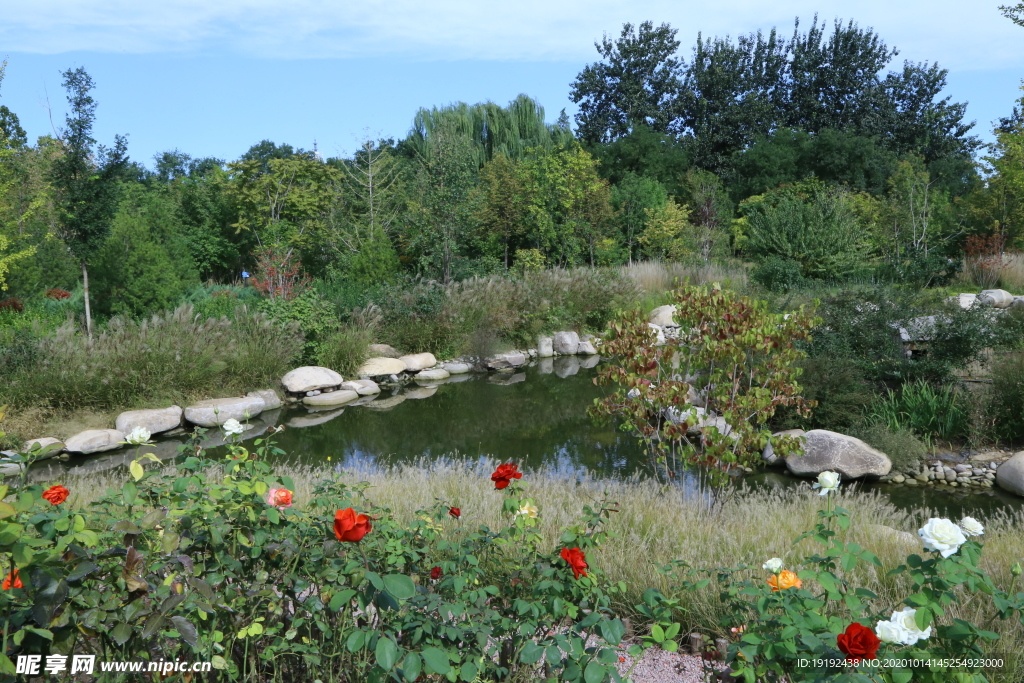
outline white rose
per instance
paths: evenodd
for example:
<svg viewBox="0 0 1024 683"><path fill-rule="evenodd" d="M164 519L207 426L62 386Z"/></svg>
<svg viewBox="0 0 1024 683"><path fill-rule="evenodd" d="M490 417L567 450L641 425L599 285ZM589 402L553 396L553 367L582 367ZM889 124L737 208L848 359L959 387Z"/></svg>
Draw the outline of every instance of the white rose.
<svg viewBox="0 0 1024 683"><path fill-rule="evenodd" d="M919 629L916 622L916 609L905 607L901 610L892 614L891 621L899 627L903 632L903 638L900 642L906 645L913 645L919 641L930 637L932 629L930 625L924 630Z"/></svg>
<svg viewBox="0 0 1024 683"><path fill-rule="evenodd" d="M875 632L879 639L885 643L903 643L907 636L904 630L899 624L886 620L880 620L876 625Z"/></svg>
<svg viewBox="0 0 1024 683"><path fill-rule="evenodd" d="M763 564L763 569L770 571L773 574L777 574L781 570L783 566L783 562L781 558L772 558Z"/></svg>
<svg viewBox="0 0 1024 683"><path fill-rule="evenodd" d="M148 430L141 426L136 426L126 437L125 441L130 444L135 445L145 444L149 442L151 434Z"/></svg>
<svg viewBox="0 0 1024 683"><path fill-rule="evenodd" d="M238 420L234 419L229 419L223 423L222 428L225 433L230 436L233 435L240 435L244 430L244 428Z"/></svg>
<svg viewBox="0 0 1024 683"><path fill-rule="evenodd" d="M966 540L961 528L946 518L932 518L918 531L926 550L939 552L945 559L955 553Z"/></svg>
<svg viewBox="0 0 1024 683"><path fill-rule="evenodd" d="M837 491L839 487L840 477L838 473L830 471L825 471L818 475L817 481L812 488L821 488L820 495L824 496L829 493Z"/></svg>
<svg viewBox="0 0 1024 683"><path fill-rule="evenodd" d="M982 524L972 517L967 516L962 519L959 524L960 528L966 536L981 536L984 532L984 528Z"/></svg>
<svg viewBox="0 0 1024 683"><path fill-rule="evenodd" d="M640 394L640 390L637 388L631 388L627 393L627 397L631 399L639 398Z"/></svg>
<svg viewBox="0 0 1024 683"><path fill-rule="evenodd" d="M524 515L529 518L536 518L538 515L538 509L531 501L526 500L519 510L517 514L520 515Z"/></svg>

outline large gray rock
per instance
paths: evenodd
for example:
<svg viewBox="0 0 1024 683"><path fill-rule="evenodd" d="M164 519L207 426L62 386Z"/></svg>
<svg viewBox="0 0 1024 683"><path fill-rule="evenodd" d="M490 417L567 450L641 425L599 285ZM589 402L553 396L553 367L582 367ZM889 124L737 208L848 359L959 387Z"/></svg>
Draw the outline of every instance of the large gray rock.
<svg viewBox="0 0 1024 683"><path fill-rule="evenodd" d="M1024 296L1014 296L1010 307L1015 309L1024 308Z"/></svg>
<svg viewBox="0 0 1024 683"><path fill-rule="evenodd" d="M380 393L380 388L374 381L367 379L361 379L357 380L350 380L343 383L340 388L346 390L355 391L361 396L370 396Z"/></svg>
<svg viewBox="0 0 1024 683"><path fill-rule="evenodd" d="M446 370L442 368L431 368L429 369L423 370L416 375L415 379L418 381L438 381L447 379L450 377L450 373Z"/></svg>
<svg viewBox="0 0 1024 683"><path fill-rule="evenodd" d="M578 334L574 331L563 331L556 332L553 338L553 350L556 354L565 355L575 355L578 351L580 340Z"/></svg>
<svg viewBox="0 0 1024 683"><path fill-rule="evenodd" d="M398 359L404 363L408 372L417 372L436 365L437 361L433 354L427 353L420 353L402 356Z"/></svg>
<svg viewBox="0 0 1024 683"><path fill-rule="evenodd" d="M679 327L674 319L673 316L677 308L673 305L664 305L656 308L651 312L649 319L649 323L657 325L660 327Z"/></svg>
<svg viewBox="0 0 1024 683"><path fill-rule="evenodd" d="M252 397L258 397L263 399L264 403L264 411L280 408L283 404L279 396L275 390L271 389L255 390L248 393L247 396Z"/></svg>
<svg viewBox="0 0 1024 683"><path fill-rule="evenodd" d="M381 357L369 358L356 372L358 377L363 378L386 377L406 371L406 363L400 359Z"/></svg>
<svg viewBox="0 0 1024 683"><path fill-rule="evenodd" d="M800 476L815 476L825 471L836 471L845 479L852 479L883 476L891 472L892 464L889 457L857 438L826 430L817 429L806 432L803 436L804 444L804 455L793 454L786 458L786 465L793 474Z"/></svg>
<svg viewBox="0 0 1024 683"><path fill-rule="evenodd" d="M337 406L357 400L360 396L356 391L342 389L334 391L323 393L313 396L308 396L302 399L303 405L314 407L322 407Z"/></svg>
<svg viewBox="0 0 1024 683"><path fill-rule="evenodd" d="M473 366L469 363L459 362L448 362L444 363L443 367L450 375L465 374L470 372Z"/></svg>
<svg viewBox="0 0 1024 683"><path fill-rule="evenodd" d="M997 468L996 473L996 484L1004 489L1020 496L1024 496L1024 451L1016 453Z"/></svg>
<svg viewBox="0 0 1024 683"><path fill-rule="evenodd" d="M490 370L500 370L506 368L514 368L524 366L528 361L527 356L521 352L516 351L512 352L501 353L486 359L485 364Z"/></svg>
<svg viewBox="0 0 1024 683"><path fill-rule="evenodd" d="M199 426L209 428L219 426L231 418L242 422L257 416L264 410L265 404L262 398L258 396L247 396L239 398L226 398L205 400L185 408L184 413L185 419L189 422Z"/></svg>
<svg viewBox="0 0 1024 683"><path fill-rule="evenodd" d="M122 447L125 437L124 433L114 429L100 429L96 430L89 430L78 433L65 441L66 450L72 453L88 454L112 450Z"/></svg>
<svg viewBox="0 0 1024 683"><path fill-rule="evenodd" d="M34 446L38 445L39 452L54 455L65 450L65 443L56 438L50 437L43 437L26 441L22 449L23 452L29 452Z"/></svg>
<svg viewBox="0 0 1024 683"><path fill-rule="evenodd" d="M597 350L593 342L589 340L579 342L577 350L578 355L591 356L597 354Z"/></svg>
<svg viewBox="0 0 1024 683"><path fill-rule="evenodd" d="M976 304L978 300L978 295L971 293L961 293L957 295L949 297L948 300L951 304L958 306L962 309L967 310Z"/></svg>
<svg viewBox="0 0 1024 683"><path fill-rule="evenodd" d="M402 355L398 351L389 345L385 344L372 344L368 346L368 354L372 357L398 358Z"/></svg>
<svg viewBox="0 0 1024 683"><path fill-rule="evenodd" d="M772 442L771 437L762 451L762 457L765 462L770 465L781 465L785 463L775 451ZM805 434L804 429L791 429L777 432L772 434L772 437L785 436L799 437Z"/></svg>
<svg viewBox="0 0 1024 683"><path fill-rule="evenodd" d="M993 289L991 290L983 290L978 297L979 303L996 308L1004 309L1009 307L1013 302L1014 296L1005 290L999 289Z"/></svg>
<svg viewBox="0 0 1024 683"><path fill-rule="evenodd" d="M301 393L339 386L344 380L340 374L328 368L317 366L306 366L292 370L282 378L281 383L288 392L295 393Z"/></svg>
<svg viewBox="0 0 1024 683"><path fill-rule="evenodd" d="M134 428L141 427L145 429L151 434L156 434L178 428L182 423L183 411L181 407L174 405L163 409L137 410L124 412L118 415L115 422L115 429L125 434L132 432Z"/></svg>
<svg viewBox="0 0 1024 683"><path fill-rule="evenodd" d="M549 336L539 336L537 340L537 354L539 358L549 358L554 355L553 338Z"/></svg>

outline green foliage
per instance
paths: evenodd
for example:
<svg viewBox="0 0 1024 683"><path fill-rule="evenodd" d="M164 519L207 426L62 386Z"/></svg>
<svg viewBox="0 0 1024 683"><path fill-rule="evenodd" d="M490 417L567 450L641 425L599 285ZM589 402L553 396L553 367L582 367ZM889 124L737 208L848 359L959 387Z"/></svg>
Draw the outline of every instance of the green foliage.
<svg viewBox="0 0 1024 683"><path fill-rule="evenodd" d="M848 193L838 188L825 186L815 180L783 188L744 202L741 206L749 227L747 250L761 259L773 256L798 262L805 277L823 279L839 279L849 275L861 266L867 255L866 244Z"/></svg>
<svg viewBox="0 0 1024 683"><path fill-rule="evenodd" d="M916 436L911 429L903 427L891 428L885 424L877 422L871 422L854 427L848 433L852 436L859 438L871 446L886 454L892 462L892 472L907 472L917 470L922 462L927 458L930 452L928 446Z"/></svg>
<svg viewBox="0 0 1024 683"><path fill-rule="evenodd" d="M798 289L805 281L800 263L794 260L772 255L761 260L750 274L752 280L771 291L780 292L786 292L793 289Z"/></svg>
<svg viewBox="0 0 1024 683"><path fill-rule="evenodd" d="M847 358L825 355L804 359L799 362L802 397L817 404L808 416L801 416L796 411L786 408L780 409L772 425L778 429L802 428L806 430L820 428L843 432L861 422L874 398L874 394L860 367Z"/></svg>
<svg viewBox="0 0 1024 683"><path fill-rule="evenodd" d="M363 243L362 248L347 262L346 275L352 281L360 284L369 285L387 282L395 278L400 268L400 263L396 252L389 239L379 230L375 235Z"/></svg>
<svg viewBox="0 0 1024 683"><path fill-rule="evenodd" d="M1013 442L1024 440L1024 357L1019 354L1011 354L996 362L992 368L992 389L990 409L997 437Z"/></svg>
<svg viewBox="0 0 1024 683"><path fill-rule="evenodd" d="M42 405L65 409L125 407L143 400L152 401L155 394L179 401L196 392L260 389L279 379L300 355L303 337L294 325L269 320L266 316L244 310L236 312L232 319L209 320L196 315L191 306L184 305L175 310L140 321L119 317L111 318L106 329L95 335L91 346L70 322L39 341L33 355L0 385L0 402L21 406Z"/></svg>
<svg viewBox="0 0 1024 683"><path fill-rule="evenodd" d="M316 345L334 331L338 322L338 318L329 302L323 299L315 290L309 289L304 291L293 299L275 298L261 298L257 304L257 310L263 313L270 319L280 323L295 325L306 342L302 358L311 359L316 353Z"/></svg>
<svg viewBox="0 0 1024 683"><path fill-rule="evenodd" d="M448 515L450 502L439 501L406 526L366 497L366 484L348 485L335 476L320 482L301 507L268 502L270 489L296 489L290 477L275 477L265 460L284 453L260 438L254 452L231 442L223 460L213 460L199 447L189 443L171 468L149 467L155 455L136 457L123 483L81 511L46 501L38 484L0 488L0 522L0 574L17 570L25 585L0 592L0 608L10 640L0 659L0 675L13 673L12 659L24 654L95 654L102 660L212 660L216 678L233 681L263 680L416 681L424 674L459 681L527 680L544 671L563 680L599 683L622 681L614 666L624 645L625 625L610 612L611 598L625 587L608 583L593 558L609 534L603 527L616 505L605 499L584 507L578 519L560 529L554 548L536 530L542 518L517 513L531 501L521 480L492 495L504 518L501 528L464 524ZM340 533L338 519L346 513L367 526L357 539ZM34 460L36 452L17 456L18 462ZM570 549L584 565L564 559Z"/></svg>
<svg viewBox="0 0 1024 683"><path fill-rule="evenodd" d="M910 431L921 437L930 446L935 438L949 441L965 437L968 433L970 414L968 400L958 388L948 384L937 387L921 380L905 384L896 392L887 389L886 395L876 398L869 419L883 425L892 432Z"/></svg>
<svg viewBox="0 0 1024 683"><path fill-rule="evenodd" d="M233 318L236 311L241 310L240 306L257 307L262 298L254 287L248 286L214 285L200 285L187 294L185 298L186 302L192 305L196 315L202 318Z"/></svg>
<svg viewBox="0 0 1024 683"><path fill-rule="evenodd" d="M355 372L366 359L368 346L372 341L372 335L369 330L351 325L340 325L337 329L327 334L323 340L317 345L315 358L317 365L330 368L345 377L355 376Z"/></svg>
<svg viewBox="0 0 1024 683"><path fill-rule="evenodd" d="M789 406L803 413L808 406L796 381L799 373L795 364L806 355L796 345L806 341L816 320L805 310L786 316L768 313L766 304L717 287L687 286L674 292L675 320L680 326L678 334L658 346L645 314L637 309L625 312L612 322L600 351L613 359L599 370L598 383L617 385L614 394L596 403L590 411L593 417L622 419L620 428L638 437L644 445L657 472L668 478L683 468L705 465L721 480L730 466L756 463L772 431L765 425L779 407ZM778 439L776 450L785 456L795 445Z"/></svg>

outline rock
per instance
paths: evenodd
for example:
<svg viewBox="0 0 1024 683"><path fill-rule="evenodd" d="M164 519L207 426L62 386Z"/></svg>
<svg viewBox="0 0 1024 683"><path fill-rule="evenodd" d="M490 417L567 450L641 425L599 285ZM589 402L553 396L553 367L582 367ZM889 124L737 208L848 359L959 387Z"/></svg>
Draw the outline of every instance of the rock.
<svg viewBox="0 0 1024 683"><path fill-rule="evenodd" d="M553 338L553 350L556 354L565 355L576 355L580 342L578 334L574 331L564 331L560 332L556 332Z"/></svg>
<svg viewBox="0 0 1024 683"><path fill-rule="evenodd" d="M341 375L328 368L317 366L305 366L294 369L286 374L281 381L286 391L293 393L303 393L326 388L337 387L344 381Z"/></svg>
<svg viewBox="0 0 1024 683"><path fill-rule="evenodd" d="M840 473L843 479L855 479L867 476L879 477L889 474L892 464L888 456L856 438L827 430L817 429L806 432L803 436L804 442L804 455L795 454L786 458L787 468L794 474L800 476L815 476L825 471L834 471Z"/></svg>
<svg viewBox="0 0 1024 683"><path fill-rule="evenodd" d="M1010 308L1024 308L1024 296L1014 296Z"/></svg>
<svg viewBox="0 0 1024 683"><path fill-rule="evenodd" d="M977 299L979 303L996 308L1003 309L1008 308L1013 302L1013 295L1006 291L1001 289L993 289L991 290L983 290Z"/></svg>
<svg viewBox="0 0 1024 683"><path fill-rule="evenodd" d="M673 305L664 305L656 308L651 312L649 319L649 323L662 327L678 327L678 325L674 320L673 316L677 308Z"/></svg>
<svg viewBox="0 0 1024 683"><path fill-rule="evenodd" d="M398 351L391 346L386 344L370 344L367 350L369 355L372 357L398 358L402 355Z"/></svg>
<svg viewBox="0 0 1024 683"><path fill-rule="evenodd" d="M961 293L957 295L949 297L947 301L952 304L958 306L962 309L967 310L974 306L977 301L978 297L976 294L970 293Z"/></svg>
<svg viewBox="0 0 1024 683"><path fill-rule="evenodd" d="M548 336L539 336L537 340L537 354L539 358L548 358L554 356L553 338Z"/></svg>
<svg viewBox="0 0 1024 683"><path fill-rule="evenodd" d="M775 452L770 437L762 453L762 458L768 465L781 465L785 462ZM802 436L805 432L801 429L791 429L774 433L772 437L781 436L788 436L797 437ZM690 394L688 392L688 400L692 403L697 404L697 401L690 398ZM693 392L693 387L691 386L690 391Z"/></svg>
<svg viewBox="0 0 1024 683"><path fill-rule="evenodd" d="M1024 451L1016 453L996 469L996 484L1006 490L1024 497Z"/></svg>
<svg viewBox="0 0 1024 683"><path fill-rule="evenodd" d="M450 378L450 373L446 370L442 368L433 368L424 370L418 373L415 378L417 381L444 380Z"/></svg>
<svg viewBox="0 0 1024 683"><path fill-rule="evenodd" d="M526 354L516 351L500 354L513 367L520 367L526 365L528 359L527 358Z"/></svg>
<svg viewBox="0 0 1024 683"><path fill-rule="evenodd" d="M436 358L431 353L421 353L402 356L397 359L404 363L408 372L417 372L435 366L437 362Z"/></svg>
<svg viewBox="0 0 1024 683"><path fill-rule="evenodd" d="M115 429L99 429L83 431L66 440L65 445L67 451L74 453L87 454L113 450L121 447L125 439L125 434Z"/></svg>
<svg viewBox="0 0 1024 683"><path fill-rule="evenodd" d="M356 375L361 378L390 377L389 376L404 372L406 368L405 362L399 359L384 357L369 358L356 372Z"/></svg>
<svg viewBox="0 0 1024 683"><path fill-rule="evenodd" d="M582 341L578 344L577 353L579 355L591 356L597 354L597 350L593 342L588 340L589 341Z"/></svg>
<svg viewBox="0 0 1024 683"><path fill-rule="evenodd" d="M29 452L34 446L38 445L38 449L40 453L57 454L65 449L65 443L58 439L51 437L43 437L32 439L25 442L22 451Z"/></svg>
<svg viewBox="0 0 1024 683"><path fill-rule="evenodd" d="M578 358L572 356L570 357L561 357L554 359L553 364L554 372L558 377L563 378L574 375L578 373L581 365Z"/></svg>
<svg viewBox="0 0 1024 683"><path fill-rule="evenodd" d="M552 374L554 371L554 359L549 357L539 359L537 367L540 374Z"/></svg>
<svg viewBox="0 0 1024 683"><path fill-rule="evenodd" d="M358 380L350 380L343 383L339 388L343 390L354 391L361 396L367 396L376 394L381 392L378 384L368 379L360 379Z"/></svg>
<svg viewBox="0 0 1024 683"><path fill-rule="evenodd" d="M443 364L443 367L450 375L463 374L469 373L473 367L470 363L460 362L449 362Z"/></svg>
<svg viewBox="0 0 1024 683"><path fill-rule="evenodd" d="M906 481L906 477L905 477L901 474L897 474L893 477L892 481L896 483L903 483Z"/></svg>
<svg viewBox="0 0 1024 683"><path fill-rule="evenodd" d="M275 390L271 389L260 390L252 391L247 394L248 397L258 397L264 400L264 411L273 410L279 408L283 405L281 398Z"/></svg>
<svg viewBox="0 0 1024 683"><path fill-rule="evenodd" d="M410 387L403 394L406 399L423 399L431 397L437 392L438 386L436 385L422 385L424 386Z"/></svg>
<svg viewBox="0 0 1024 683"><path fill-rule="evenodd" d="M527 361L526 355L520 352L508 352L497 354L485 360L486 367L491 370L498 370L509 369L519 367L526 365Z"/></svg>
<svg viewBox="0 0 1024 683"><path fill-rule="evenodd" d="M332 411L311 413L306 416L297 416L293 417L288 421L287 426L293 428L305 428L323 424L342 414L345 409L341 408Z"/></svg>
<svg viewBox="0 0 1024 683"><path fill-rule="evenodd" d="M666 343L666 339L664 331L661 327L653 323L649 323L648 326L655 334L655 346L661 346Z"/></svg>
<svg viewBox="0 0 1024 683"><path fill-rule="evenodd" d="M229 419L234 419L242 422L257 416L263 411L265 404L262 398L255 396L248 396L240 398L226 398L205 400L185 408L184 413L185 419L189 422L206 428L215 427L221 425Z"/></svg>
<svg viewBox="0 0 1024 683"><path fill-rule="evenodd" d="M180 426L182 422L183 412L179 406L175 405L162 409L138 410L129 411L119 414L115 421L116 430L128 435L135 427L141 427L145 429L151 434L156 434L170 430Z"/></svg>
<svg viewBox="0 0 1024 683"><path fill-rule="evenodd" d="M312 390L305 392L305 397L311 397L316 396L323 392L319 391L321 390Z"/></svg>
<svg viewBox="0 0 1024 683"><path fill-rule="evenodd" d="M597 366L601 360L601 356L594 354L596 355L591 355L580 358L580 367L583 369L590 369Z"/></svg>
<svg viewBox="0 0 1024 683"><path fill-rule="evenodd" d="M338 406L358 399L359 395L356 391L344 389L336 391L324 393L315 396L303 398L303 404L307 406L317 407Z"/></svg>

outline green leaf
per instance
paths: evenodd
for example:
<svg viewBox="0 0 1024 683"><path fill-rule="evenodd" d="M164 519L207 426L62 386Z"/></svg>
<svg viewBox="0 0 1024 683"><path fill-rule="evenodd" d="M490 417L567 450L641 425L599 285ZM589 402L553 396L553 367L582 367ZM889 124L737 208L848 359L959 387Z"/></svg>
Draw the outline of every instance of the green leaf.
<svg viewBox="0 0 1024 683"><path fill-rule="evenodd" d="M0 520L15 515L17 511L14 506L6 502L0 501Z"/></svg>
<svg viewBox="0 0 1024 683"><path fill-rule="evenodd" d="M398 657L398 647L394 640L388 637L381 637L378 640L375 650L376 663L385 671L390 671L396 664Z"/></svg>
<svg viewBox="0 0 1024 683"><path fill-rule="evenodd" d="M89 561L84 561L79 563L75 569L68 575L66 580L70 582L77 581L100 568L97 565Z"/></svg>
<svg viewBox="0 0 1024 683"><path fill-rule="evenodd" d="M352 599L355 595L356 591L348 589L334 595L328 605L331 611L338 611Z"/></svg>
<svg viewBox="0 0 1024 683"><path fill-rule="evenodd" d="M585 683L602 683L605 679L607 672L606 667L593 660L591 660L584 670L584 679Z"/></svg>
<svg viewBox="0 0 1024 683"><path fill-rule="evenodd" d="M375 589L380 590L384 590L384 584L380 576L373 572L365 572L364 576L366 577L368 581L372 584Z"/></svg>
<svg viewBox="0 0 1024 683"><path fill-rule="evenodd" d="M603 620L597 626L598 631L602 638L611 645L619 645L625 633L625 626L621 619L615 619L613 620Z"/></svg>
<svg viewBox="0 0 1024 683"><path fill-rule="evenodd" d="M665 633L662 627L658 624L653 624L651 627L651 637L658 643L662 643L665 639Z"/></svg>
<svg viewBox="0 0 1024 683"><path fill-rule="evenodd" d="M158 523L166 517L167 513L166 509L158 509L150 512L140 520L139 525L142 529L152 529Z"/></svg>
<svg viewBox="0 0 1024 683"><path fill-rule="evenodd" d="M133 505L136 501L138 490L136 485L134 482L128 481L122 487L122 493L123 499L126 505Z"/></svg>
<svg viewBox="0 0 1024 683"><path fill-rule="evenodd" d="M893 683L909 683L913 677L912 671L907 669L893 669L891 673Z"/></svg>
<svg viewBox="0 0 1024 683"><path fill-rule="evenodd" d="M268 507L265 512L268 519L271 523L276 525L280 523L280 515L277 509L273 507Z"/></svg>
<svg viewBox="0 0 1024 683"><path fill-rule="evenodd" d="M403 676L408 683L413 683L419 677L422 667L422 661L419 655L415 653L408 653L404 659L402 664Z"/></svg>
<svg viewBox="0 0 1024 683"><path fill-rule="evenodd" d="M476 680L478 673L478 668L476 664L472 662L468 662L461 665L460 678L465 683L472 683Z"/></svg>
<svg viewBox="0 0 1024 683"><path fill-rule="evenodd" d="M400 600L406 600L412 598L415 594L415 587L410 576L395 574L391 574L383 577L383 582L385 589L394 597Z"/></svg>
<svg viewBox="0 0 1024 683"><path fill-rule="evenodd" d="M192 647L197 647L197 633L196 629L185 617L179 616L172 616L170 619L174 626L175 630L177 630L183 640Z"/></svg>
<svg viewBox="0 0 1024 683"><path fill-rule="evenodd" d="M527 664L533 664L539 661L543 655L544 649L535 642L529 639L523 646L520 656L520 662Z"/></svg>
<svg viewBox="0 0 1024 683"><path fill-rule="evenodd" d="M152 637L161 627L165 620L162 614L154 613L146 622L142 634L143 639Z"/></svg>
<svg viewBox="0 0 1024 683"><path fill-rule="evenodd" d="M127 623L119 622L110 632L110 636L119 646L124 645L124 643L128 641L132 634L132 629Z"/></svg>
<svg viewBox="0 0 1024 683"><path fill-rule="evenodd" d="M136 460L134 460L130 463L129 468L130 473L136 482L141 480L144 475L144 470L141 464Z"/></svg>
<svg viewBox="0 0 1024 683"><path fill-rule="evenodd" d="M346 644L346 648L349 652L354 653L358 651L364 647L367 634L365 631L358 630L360 631L354 631L348 638Z"/></svg>
<svg viewBox="0 0 1024 683"><path fill-rule="evenodd" d="M450 669L449 659L447 653L435 647L428 647L423 649L422 654L423 659L429 669L434 673L444 675L448 673Z"/></svg>

